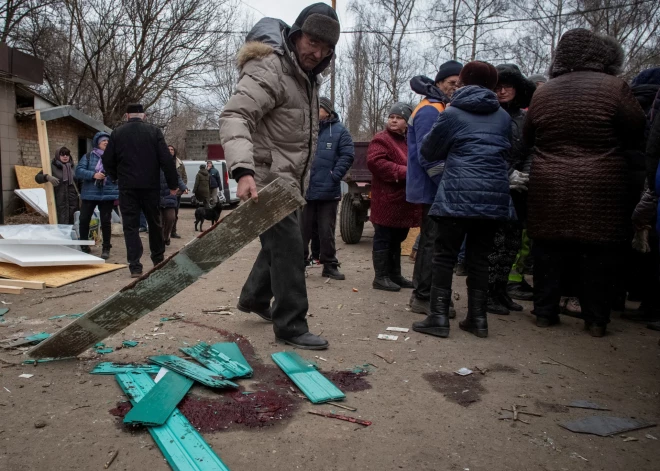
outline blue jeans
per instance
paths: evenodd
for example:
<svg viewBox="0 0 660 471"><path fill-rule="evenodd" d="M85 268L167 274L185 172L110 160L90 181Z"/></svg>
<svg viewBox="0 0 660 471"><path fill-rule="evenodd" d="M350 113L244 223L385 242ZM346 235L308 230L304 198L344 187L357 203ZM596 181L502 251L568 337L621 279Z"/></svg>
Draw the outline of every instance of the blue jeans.
<svg viewBox="0 0 660 471"><path fill-rule="evenodd" d="M140 214L139 227L144 229L148 229L147 221L145 215L143 214L145 213L141 211Z"/></svg>
<svg viewBox="0 0 660 471"><path fill-rule="evenodd" d="M458 256L458 263L464 263L465 259L466 244L466 240L464 237Z"/></svg>

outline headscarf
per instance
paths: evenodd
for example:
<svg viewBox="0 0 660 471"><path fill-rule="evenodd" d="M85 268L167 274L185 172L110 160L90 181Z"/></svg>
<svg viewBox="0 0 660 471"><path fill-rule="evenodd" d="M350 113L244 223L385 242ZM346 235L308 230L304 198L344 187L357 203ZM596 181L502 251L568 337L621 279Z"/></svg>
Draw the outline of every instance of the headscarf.
<svg viewBox="0 0 660 471"><path fill-rule="evenodd" d="M56 151L54 160L61 165L58 166L61 167L63 176L62 181L70 185L74 184L74 179L72 165L72 158L69 150L69 161L66 163L62 162L61 157L61 151L68 151L67 147L62 147Z"/></svg>

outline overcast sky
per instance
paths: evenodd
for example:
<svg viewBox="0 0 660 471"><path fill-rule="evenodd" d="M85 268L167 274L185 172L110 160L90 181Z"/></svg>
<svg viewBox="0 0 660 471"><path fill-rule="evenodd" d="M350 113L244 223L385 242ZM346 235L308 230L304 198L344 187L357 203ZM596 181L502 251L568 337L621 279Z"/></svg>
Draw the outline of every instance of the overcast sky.
<svg viewBox="0 0 660 471"><path fill-rule="evenodd" d="M254 14L256 19L265 16L281 19L290 25L294 22L299 13L307 6L317 2L310 0L244 0L241 2L249 8ZM337 0L337 12L341 22L342 29L352 26L352 24L347 24L346 11L348 4L348 0ZM325 2L330 6L330 1Z"/></svg>

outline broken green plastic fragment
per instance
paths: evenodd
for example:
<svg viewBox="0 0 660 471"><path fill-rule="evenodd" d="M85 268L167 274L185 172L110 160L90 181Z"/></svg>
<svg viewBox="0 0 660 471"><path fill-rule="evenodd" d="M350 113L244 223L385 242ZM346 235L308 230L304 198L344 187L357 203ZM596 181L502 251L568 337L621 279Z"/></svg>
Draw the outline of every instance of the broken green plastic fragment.
<svg viewBox="0 0 660 471"><path fill-rule="evenodd" d="M148 364L140 364L134 363L124 364L108 362L103 362L98 364L97 364L90 374L106 375L113 375L121 373L132 372L150 374L157 374L161 366Z"/></svg>
<svg viewBox="0 0 660 471"><path fill-rule="evenodd" d="M98 349L95 351L99 354L105 354L112 353L114 350L114 348L111 347L107 348Z"/></svg>
<svg viewBox="0 0 660 471"><path fill-rule="evenodd" d="M196 360L212 371L227 379L246 377L252 376L253 371L238 349L237 345L233 343L241 361L236 361L228 355L203 342L201 342L193 347L182 347L180 350ZM227 350L233 351L235 357L237 355L230 346Z"/></svg>
<svg viewBox="0 0 660 471"><path fill-rule="evenodd" d="M42 332L42 333L35 334L30 336L26 336L24 340L28 342L40 342L46 339L50 336L50 334Z"/></svg>
<svg viewBox="0 0 660 471"><path fill-rule="evenodd" d="M126 340L122 342L122 346L128 348L136 347L139 343L138 341L128 340Z"/></svg>
<svg viewBox="0 0 660 471"><path fill-rule="evenodd" d="M97 349L105 347L105 344L102 342L100 342L96 344L95 343L94 348L96 348Z"/></svg>
<svg viewBox="0 0 660 471"><path fill-rule="evenodd" d="M33 359L26 360L21 363L27 365L32 365L40 363L43 363L63 360L74 359L77 357L64 357L60 358L44 358L35 360Z"/></svg>
<svg viewBox="0 0 660 471"><path fill-rule="evenodd" d="M53 320L65 318L71 318L73 319L81 317L85 314L83 313L79 313L75 314L65 314L53 316L48 318L48 320Z"/></svg>
<svg viewBox="0 0 660 471"><path fill-rule="evenodd" d="M173 355L164 355L160 356L149 357L149 361L159 365L195 380L211 388L238 388L238 385L230 381L223 379L218 373Z"/></svg>
<svg viewBox="0 0 660 471"><path fill-rule="evenodd" d="M0 309L0 317L5 315L5 314L10 311L9 310L8 308L4 308Z"/></svg>
<svg viewBox="0 0 660 471"><path fill-rule="evenodd" d="M321 403L345 398L345 394L324 376L315 369L312 363L304 359L294 352L279 352L271 355L273 360L298 387L312 403Z"/></svg>

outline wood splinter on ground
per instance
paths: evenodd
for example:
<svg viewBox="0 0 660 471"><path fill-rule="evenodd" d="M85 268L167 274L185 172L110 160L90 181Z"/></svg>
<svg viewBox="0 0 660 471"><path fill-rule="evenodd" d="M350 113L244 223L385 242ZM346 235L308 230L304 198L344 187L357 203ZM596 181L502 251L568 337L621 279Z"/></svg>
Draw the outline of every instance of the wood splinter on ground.
<svg viewBox="0 0 660 471"><path fill-rule="evenodd" d="M538 417L543 417L543 415L537 413L527 412L518 409L527 406L523 405L517 405L513 404L512 409L500 408L504 411L510 412L514 415L511 417L500 417L499 420L511 420L514 422L518 421L529 425L529 422L523 420L518 416L521 414Z"/></svg>
<svg viewBox="0 0 660 471"><path fill-rule="evenodd" d="M308 411L308 413L329 418L333 418L350 422L365 426L370 426L373 422L346 416L338 414L324 412L312 411Z"/></svg>
<svg viewBox="0 0 660 471"><path fill-rule="evenodd" d="M355 412L358 409L344 405L334 402L327 402L326 404L330 405L344 409Z"/></svg>
<svg viewBox="0 0 660 471"><path fill-rule="evenodd" d="M118 450L115 450L112 455L109 459L104 466L104 469L108 469L118 455Z"/></svg>

